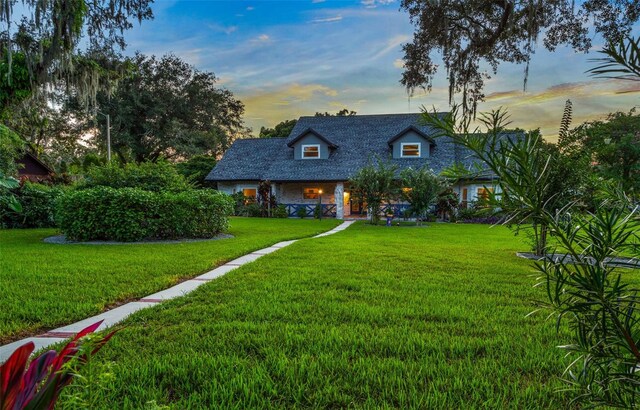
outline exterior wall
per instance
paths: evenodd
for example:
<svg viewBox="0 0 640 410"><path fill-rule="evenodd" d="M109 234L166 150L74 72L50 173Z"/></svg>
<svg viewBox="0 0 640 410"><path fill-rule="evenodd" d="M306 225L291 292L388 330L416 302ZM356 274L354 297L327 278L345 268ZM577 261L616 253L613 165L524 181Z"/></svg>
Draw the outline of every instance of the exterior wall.
<svg viewBox="0 0 640 410"><path fill-rule="evenodd" d="M323 193L321 196L322 204L335 204L335 200L334 193L336 185L335 183L318 183L313 182L309 183L285 183L279 184L279 196L275 197L278 203L287 204L317 204L319 199L303 199L303 188L317 188L322 189Z"/></svg>
<svg viewBox="0 0 640 410"><path fill-rule="evenodd" d="M494 192L499 193L500 189L497 183L489 181L482 182L478 181L463 181L454 189L458 195L461 202L463 202L463 191L466 187L467 191L467 202L474 202L478 200L478 189L485 188L485 187L494 189Z"/></svg>
<svg viewBox="0 0 640 410"><path fill-rule="evenodd" d="M420 158L429 158L430 150L430 143L422 137L413 131L410 131L395 141L393 143L393 158L402 158L401 155L402 151L401 150L402 143L421 143L421 152Z"/></svg>
<svg viewBox="0 0 640 410"><path fill-rule="evenodd" d="M253 189L257 189L258 185L258 181L240 181L236 182L218 182L218 190L225 193L230 195L239 192L243 189L248 188Z"/></svg>
<svg viewBox="0 0 640 410"><path fill-rule="evenodd" d="M328 159L330 154L328 145L318 137L312 134L308 134L303 137L293 145L294 153L294 159L299 160L308 160L310 161L322 159ZM302 145L308 145L311 144L316 144L320 146L320 158L302 158Z"/></svg>

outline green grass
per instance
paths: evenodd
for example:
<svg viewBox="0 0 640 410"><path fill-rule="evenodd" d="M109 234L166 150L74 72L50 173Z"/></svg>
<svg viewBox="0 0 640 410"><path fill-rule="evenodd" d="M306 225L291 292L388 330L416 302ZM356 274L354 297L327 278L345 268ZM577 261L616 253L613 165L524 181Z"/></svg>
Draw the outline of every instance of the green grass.
<svg viewBox="0 0 640 410"><path fill-rule="evenodd" d="M73 322L98 313L111 306L161 290L187 278L195 276L234 258L283 240L305 237L327 230L338 224L335 220L316 221L312 220L240 218L232 218L230 232L235 238L214 241L172 244L118 245L101 246L89 245L59 245L42 243L43 238L56 234L55 230L48 229L32 230L0 230L0 345L37 332Z"/></svg>
<svg viewBox="0 0 640 410"><path fill-rule="evenodd" d="M536 275L529 262L513 255L525 246L505 228L482 225L433 224L423 229L373 227L360 223L341 233L320 239L303 240L207 284L188 296L136 313L98 355L100 363L110 363L115 379L106 385L95 408L139 409L152 402L175 409L242 408L570 408L568 394L557 392L563 385L558 379L568 361L556 346L567 341L567 330L556 333L553 322L540 314L527 317L534 300L545 298L543 289L533 287Z"/></svg>

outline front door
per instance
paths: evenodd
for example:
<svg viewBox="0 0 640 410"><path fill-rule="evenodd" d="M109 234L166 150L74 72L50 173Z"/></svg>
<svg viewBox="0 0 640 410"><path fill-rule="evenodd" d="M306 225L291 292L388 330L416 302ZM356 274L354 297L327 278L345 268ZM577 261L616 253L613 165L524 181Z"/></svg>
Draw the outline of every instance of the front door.
<svg viewBox="0 0 640 410"><path fill-rule="evenodd" d="M351 214L358 215L364 214L366 209L366 204L363 204L354 199L353 198L350 202L350 206Z"/></svg>

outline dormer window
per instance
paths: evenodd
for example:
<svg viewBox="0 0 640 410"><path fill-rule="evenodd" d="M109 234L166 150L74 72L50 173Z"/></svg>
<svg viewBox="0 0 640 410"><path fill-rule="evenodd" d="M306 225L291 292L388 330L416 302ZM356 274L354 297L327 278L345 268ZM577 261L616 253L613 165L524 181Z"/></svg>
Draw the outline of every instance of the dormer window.
<svg viewBox="0 0 640 410"><path fill-rule="evenodd" d="M402 143L401 146L401 157L404 158L420 158L421 156L421 143Z"/></svg>
<svg viewBox="0 0 640 410"><path fill-rule="evenodd" d="M307 145L302 145L302 158L307 159L316 159L320 158L320 145L318 144L311 144Z"/></svg>

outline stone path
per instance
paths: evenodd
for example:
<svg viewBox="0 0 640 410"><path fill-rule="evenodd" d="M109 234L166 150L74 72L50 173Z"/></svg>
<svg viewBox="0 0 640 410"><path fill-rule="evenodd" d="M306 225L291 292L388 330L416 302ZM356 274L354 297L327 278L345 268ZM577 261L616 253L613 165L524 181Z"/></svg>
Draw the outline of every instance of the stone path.
<svg viewBox="0 0 640 410"><path fill-rule="evenodd" d="M52 330L40 335L20 340L0 347L0 363L5 362L15 349L28 342L34 342L36 351L73 337L80 330L100 320L104 320L98 330L103 330L120 322L132 314L139 310L154 306L161 302L179 297L189 293L205 283L215 279L243 265L254 261L265 255L272 253L293 243L298 240L291 240L277 243L271 246L240 257L201 275L169 288L94 316L69 325ZM327 236L344 230L356 221L346 221L331 230L314 236L314 238Z"/></svg>

